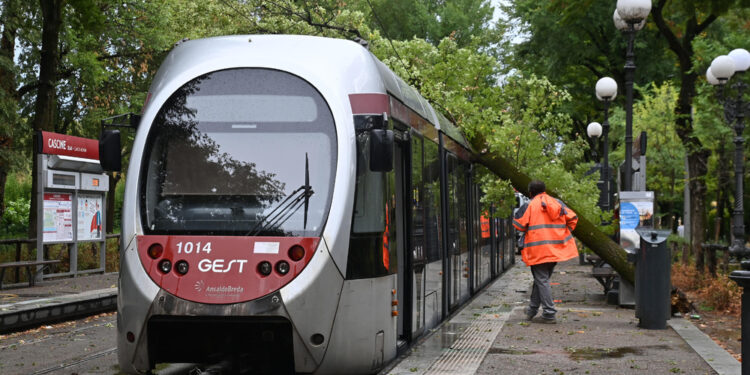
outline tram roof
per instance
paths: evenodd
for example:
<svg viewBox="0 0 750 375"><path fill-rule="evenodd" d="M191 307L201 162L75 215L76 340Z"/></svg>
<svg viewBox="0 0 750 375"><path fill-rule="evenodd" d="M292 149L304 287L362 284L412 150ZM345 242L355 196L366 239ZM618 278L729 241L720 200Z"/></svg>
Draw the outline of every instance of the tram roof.
<svg viewBox="0 0 750 375"><path fill-rule="evenodd" d="M417 90L409 85L402 79L392 71L381 61L371 54L376 64L388 92L431 123L438 129L442 131L452 139L471 151L471 147L459 128L439 112L435 111L431 104L419 94Z"/></svg>
<svg viewBox="0 0 750 375"><path fill-rule="evenodd" d="M460 129L432 107L428 101L364 47L353 41L305 35L234 35L192 40L179 43L163 63L168 65L167 69L161 69L154 80L157 86L186 71L195 71L197 66L204 68L211 66L216 69L227 68L257 61L269 64L272 54L282 51L292 56L284 61L276 60L280 64L287 64L291 61L297 62L304 61L307 66L317 65L319 69L331 70L339 69L352 76L352 81L357 81L361 76L353 76L354 67L359 69L368 55L374 63L381 82L388 93L416 112L439 130L468 150L472 149ZM263 54L252 54L247 48L250 44L266 49ZM355 86L360 89L373 88L361 82ZM299 59L299 54L305 54L304 60ZM215 60L221 60L221 64L215 64ZM369 74L376 74L371 69ZM226 56L233 56L228 60Z"/></svg>

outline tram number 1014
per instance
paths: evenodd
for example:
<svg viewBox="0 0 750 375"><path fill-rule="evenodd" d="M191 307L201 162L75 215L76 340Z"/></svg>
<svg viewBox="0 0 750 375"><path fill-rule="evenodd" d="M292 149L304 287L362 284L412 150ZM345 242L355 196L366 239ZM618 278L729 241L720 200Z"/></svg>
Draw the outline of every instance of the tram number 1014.
<svg viewBox="0 0 750 375"><path fill-rule="evenodd" d="M202 246L201 242L179 242L176 244L177 250L177 254L192 254L194 250L196 254L203 253L210 254L212 250L211 247L212 246L211 242L207 242Z"/></svg>

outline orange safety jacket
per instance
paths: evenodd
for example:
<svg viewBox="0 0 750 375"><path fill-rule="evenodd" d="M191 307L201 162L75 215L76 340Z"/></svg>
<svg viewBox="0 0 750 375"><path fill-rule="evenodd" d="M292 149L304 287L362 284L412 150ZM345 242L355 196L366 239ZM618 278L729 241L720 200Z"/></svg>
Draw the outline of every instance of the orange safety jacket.
<svg viewBox="0 0 750 375"><path fill-rule="evenodd" d="M571 232L575 229L577 222L577 215L561 201L544 193L540 193L529 202L521 206L514 215L513 225L518 231L525 232L524 245L522 253L523 262L529 266L544 263L565 261L578 256L577 246Z"/></svg>

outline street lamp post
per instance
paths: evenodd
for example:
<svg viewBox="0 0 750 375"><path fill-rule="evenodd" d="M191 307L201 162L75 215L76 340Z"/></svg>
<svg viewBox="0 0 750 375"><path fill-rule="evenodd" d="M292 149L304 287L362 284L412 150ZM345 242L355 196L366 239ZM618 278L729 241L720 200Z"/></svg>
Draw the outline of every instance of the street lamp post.
<svg viewBox="0 0 750 375"><path fill-rule="evenodd" d="M727 55L720 56L714 59L706 74L706 78L711 84L719 86L719 99L724 108L724 117L730 127L734 124L735 138L734 137L735 151L734 165L735 169L735 206L732 219L732 242L728 250L740 259L748 255L748 250L745 246L745 232L743 198L744 188L743 184L744 172L744 119L750 110L750 103L744 101L743 96L745 91L749 86L739 78L750 68L750 52L743 49L735 49ZM742 359L750 358L750 313L750 261L746 260L741 262L742 269L734 271L730 274L730 278L743 288L741 320L742 348ZM736 74L737 78L731 87L737 95L734 99L726 93L726 85L729 79ZM742 364L742 375L750 375L750 365L750 361L745 360Z"/></svg>
<svg viewBox="0 0 750 375"><path fill-rule="evenodd" d="M610 178L609 173L610 171L608 159L608 134L609 130L608 113L609 106L612 100L616 97L617 91L617 84L615 80L609 77L603 77L597 81L595 91L597 99L603 102L604 108L604 120L597 130L598 123L591 123L587 129L587 132L591 138L597 132L602 135L603 147L603 160L602 164L601 175L604 185L604 190L602 193L605 198L602 203L601 207L603 211L609 211L612 207L610 200L611 194Z"/></svg>
<svg viewBox="0 0 750 375"><path fill-rule="evenodd" d="M587 127L587 136L592 139L594 146L592 149L592 154L595 164L591 171L598 169L600 173L599 178L600 184L598 181L597 186L599 189L599 196L598 205L604 212L607 199L607 184L605 179L604 181L604 169L603 164L599 163L599 159L597 151L599 147L598 139L602 134L602 125L598 122L591 122Z"/></svg>
<svg viewBox="0 0 750 375"><path fill-rule="evenodd" d="M651 0L618 0L615 12L614 11L613 20L616 27L627 35L628 42L626 53L626 62L624 68L625 74L626 96L626 119L624 181L622 190L627 191L632 190L632 129L633 87L633 79L635 68L633 47L635 34L638 30L642 29L645 24L646 19L651 9Z"/></svg>

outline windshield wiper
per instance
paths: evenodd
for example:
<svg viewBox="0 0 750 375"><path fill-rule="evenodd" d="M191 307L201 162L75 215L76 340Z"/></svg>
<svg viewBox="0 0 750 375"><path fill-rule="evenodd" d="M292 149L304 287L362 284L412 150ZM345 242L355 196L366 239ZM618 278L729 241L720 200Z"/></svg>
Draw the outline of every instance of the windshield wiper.
<svg viewBox="0 0 750 375"><path fill-rule="evenodd" d="M309 199L313 192L309 183L309 166L308 155L306 152L305 157L305 183L304 187L305 191L304 210L304 214L303 229L306 229L307 219L308 217Z"/></svg>
<svg viewBox="0 0 750 375"><path fill-rule="evenodd" d="M314 192L309 184L309 167L308 156L306 152L305 159L305 183L294 191L288 196L262 220L255 225L248 233L249 236L254 236L264 231L268 228L278 227L294 215L298 209L304 205L304 229L306 229L308 208L310 196L314 194Z"/></svg>

